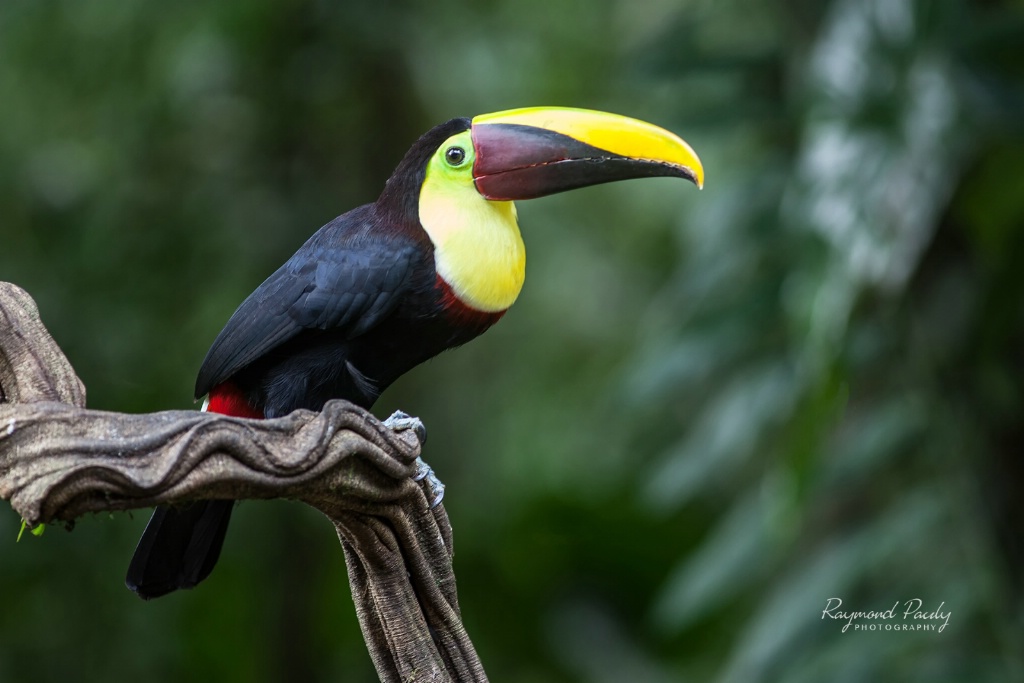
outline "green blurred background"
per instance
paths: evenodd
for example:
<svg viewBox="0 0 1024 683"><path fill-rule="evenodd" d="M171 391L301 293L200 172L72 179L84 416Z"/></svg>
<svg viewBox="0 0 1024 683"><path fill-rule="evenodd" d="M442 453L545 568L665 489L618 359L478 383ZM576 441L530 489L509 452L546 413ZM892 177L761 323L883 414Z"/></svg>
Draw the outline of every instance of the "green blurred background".
<svg viewBox="0 0 1024 683"><path fill-rule="evenodd" d="M373 198L416 136L447 118L542 103L597 108L650 120L682 134L706 162L705 191L668 179L633 181L519 204L530 275L517 307L485 337L410 373L380 400L379 416L399 407L424 418L431 436L425 455L447 485L464 619L492 679L517 683L576 681L1024 681L1024 542L1024 3L1016 1L804 0L521 0L405 2L6 1L0 4L0 278L26 287L88 388L90 407L133 412L190 407L194 376L206 349L236 305L320 225ZM326 520L294 503L242 503L217 570L198 590L143 604L123 587L122 576L148 512L83 519L70 535L58 527L14 545L19 520L8 508L0 514L0 681L372 681L375 677L359 633L338 545ZM830 596L862 611L916 598L952 613L944 633L846 632L820 614Z"/></svg>

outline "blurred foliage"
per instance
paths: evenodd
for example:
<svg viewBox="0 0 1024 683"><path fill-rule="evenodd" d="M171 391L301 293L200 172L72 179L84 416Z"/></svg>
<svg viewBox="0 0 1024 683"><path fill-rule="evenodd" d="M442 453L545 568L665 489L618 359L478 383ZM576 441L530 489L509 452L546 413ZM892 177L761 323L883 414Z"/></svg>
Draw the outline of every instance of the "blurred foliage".
<svg viewBox="0 0 1024 683"><path fill-rule="evenodd" d="M683 134L705 160L708 186L701 194L670 180L635 181L520 204L531 272L519 305L487 336L410 374L380 401L380 416L399 406L424 418L432 434L425 455L447 483L464 617L492 679L506 681L1023 681L1024 372L1024 6L1011 0L639 1L240 2L13 1L0 4L0 277L27 288L88 387L90 406L131 412L186 407L204 350L238 302L320 225L347 208L372 200L412 139L446 118L541 103L593 107L649 119ZM373 680L331 530L315 513L282 502L241 505L217 572L197 591L143 604L120 585L146 514L99 517L16 544L18 518L5 512L8 542L0 561L7 596L0 617L0 681ZM882 609L914 597L953 613L944 633L845 632L820 614L830 596L854 610Z"/></svg>

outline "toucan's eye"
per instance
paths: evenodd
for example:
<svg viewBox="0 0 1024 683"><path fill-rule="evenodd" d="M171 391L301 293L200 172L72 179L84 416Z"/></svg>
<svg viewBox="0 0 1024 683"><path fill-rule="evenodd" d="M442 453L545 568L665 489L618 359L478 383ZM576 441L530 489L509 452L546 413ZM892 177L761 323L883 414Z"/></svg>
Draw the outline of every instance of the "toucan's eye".
<svg viewBox="0 0 1024 683"><path fill-rule="evenodd" d="M463 148L456 146L451 146L445 152L445 159L450 166L456 167L461 165L465 161L466 154Z"/></svg>

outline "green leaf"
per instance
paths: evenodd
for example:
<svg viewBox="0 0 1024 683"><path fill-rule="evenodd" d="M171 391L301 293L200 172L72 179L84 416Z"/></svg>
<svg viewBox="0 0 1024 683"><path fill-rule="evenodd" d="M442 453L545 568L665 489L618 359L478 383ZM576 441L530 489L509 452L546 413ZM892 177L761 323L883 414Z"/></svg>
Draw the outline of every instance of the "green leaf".
<svg viewBox="0 0 1024 683"><path fill-rule="evenodd" d="M34 528L30 528L28 522L23 518L19 532L16 539L16 543L20 541L25 530L29 528L31 535L38 537L42 536L45 530L46 526L45 524L40 524Z"/></svg>

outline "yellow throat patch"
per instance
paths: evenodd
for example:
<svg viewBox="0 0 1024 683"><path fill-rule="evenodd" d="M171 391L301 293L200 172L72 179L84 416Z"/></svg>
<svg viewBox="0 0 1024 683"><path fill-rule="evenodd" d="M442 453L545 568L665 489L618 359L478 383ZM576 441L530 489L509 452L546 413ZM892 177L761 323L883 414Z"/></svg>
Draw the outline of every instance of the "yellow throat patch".
<svg viewBox="0 0 1024 683"><path fill-rule="evenodd" d="M461 302L472 308L485 312L505 311L516 300L525 280L525 247L518 227L516 210L512 201L487 201L477 191L472 180L473 148L469 130L448 139L433 156L428 164L419 199L419 216L421 224L434 245L435 269Z"/></svg>

